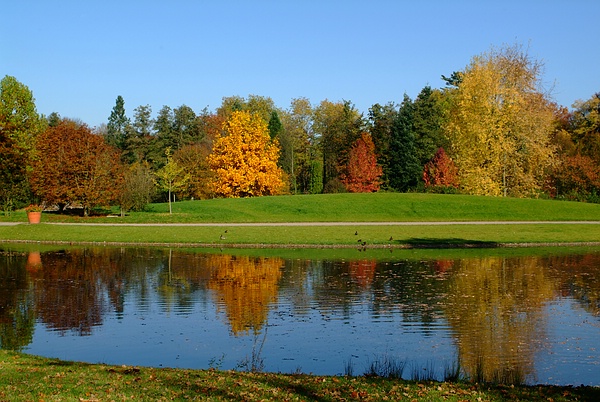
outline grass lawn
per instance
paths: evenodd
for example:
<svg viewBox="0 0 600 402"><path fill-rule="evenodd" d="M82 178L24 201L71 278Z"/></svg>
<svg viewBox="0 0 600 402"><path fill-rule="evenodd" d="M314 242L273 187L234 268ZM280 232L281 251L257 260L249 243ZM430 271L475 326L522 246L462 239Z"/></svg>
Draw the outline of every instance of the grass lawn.
<svg viewBox="0 0 600 402"><path fill-rule="evenodd" d="M456 382L407 381L374 377L316 376L299 374L256 373L232 371L165 369L123 366L94 365L43 358L0 350L0 401L59 400L63 401L144 400L152 401L163 400L262 401L388 401L405 400L454 401L504 401L508 400L537 401L600 401L600 387L512 386Z"/></svg>
<svg viewBox="0 0 600 402"><path fill-rule="evenodd" d="M0 226L0 240L26 240L43 242L90 243L106 243L110 244L133 243L144 245L166 245L170 244L189 247L265 246L270 245L277 246L298 245L318 247L329 246L357 247L365 243L365 247L429 247L472 245L487 247L493 247L508 243L513 244L534 243L538 244L575 243L600 243L600 224L533 224L519 225L511 224L489 225L440 225L430 226L422 225L400 226L375 225L363 226L358 224L349 226L238 226L232 223L215 226L124 226L50 225L46 224L32 225L24 225Z"/></svg>
<svg viewBox="0 0 600 402"><path fill-rule="evenodd" d="M44 242L105 242L109 243L180 244L191 246L269 245L356 246L359 240L370 246L454 246L468 244L491 246L509 243L600 243L600 225L563 222L600 221L600 205L561 201L451 195L376 193L372 194L342 194L265 197L241 199L220 199L174 203L174 213L169 215L167 204L151 204L146 212L131 213L124 217L76 217L50 213L43 213L43 222L134 224L141 223L159 224L151 227L121 226L84 226L32 225L0 226L0 240L28 240ZM527 225L425 225L397 226L385 225L384 222L422 222L447 222L490 221L529 221ZM267 226L247 227L239 223L326 222L330 223L367 222L380 222L380 225L322 226ZM194 226L172 227L167 223L219 223L215 226L201 227ZM25 222L25 212L17 212L1 221ZM558 224L541 224L540 221L552 221Z"/></svg>

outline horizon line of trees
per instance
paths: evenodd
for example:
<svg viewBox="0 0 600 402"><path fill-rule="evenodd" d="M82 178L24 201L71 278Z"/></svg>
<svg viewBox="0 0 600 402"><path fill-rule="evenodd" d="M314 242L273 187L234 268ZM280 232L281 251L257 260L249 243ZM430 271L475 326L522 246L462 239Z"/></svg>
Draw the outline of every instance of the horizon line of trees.
<svg viewBox="0 0 600 402"><path fill-rule="evenodd" d="M542 66L518 45L495 48L474 57L464 69L442 77L447 86L437 89L425 86L414 100L405 94L401 103L374 104L364 116L348 101L322 101L315 106L306 98L294 98L287 109L278 108L271 98L254 95L225 97L214 113L205 109L197 113L187 105L176 107L163 106L154 118L150 105L137 106L128 118L123 97L118 96L106 124L93 129L80 121L61 118L57 112L44 117L37 113L31 90L9 75L0 81L0 201L5 212L34 201L64 207L72 203L88 208L119 203L123 210L140 210L151 201L163 199L197 199L285 194L391 191L421 191L519 197L547 197L600 203L600 92L574 104L572 110L553 102L542 86Z"/></svg>

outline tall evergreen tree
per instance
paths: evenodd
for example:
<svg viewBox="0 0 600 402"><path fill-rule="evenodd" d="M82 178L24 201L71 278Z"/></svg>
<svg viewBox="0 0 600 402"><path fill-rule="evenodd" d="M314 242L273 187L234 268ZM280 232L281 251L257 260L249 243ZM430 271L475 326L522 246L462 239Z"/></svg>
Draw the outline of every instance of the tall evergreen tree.
<svg viewBox="0 0 600 402"><path fill-rule="evenodd" d="M439 148L449 149L449 145L443 134L443 110L441 104L441 94L436 90L432 90L430 86L425 86L421 91L413 104L414 108L413 124L415 139L415 152L421 166L423 166L433 158Z"/></svg>
<svg viewBox="0 0 600 402"><path fill-rule="evenodd" d="M174 116L173 111L169 106L164 105L159 111L154 122L153 128L155 135L149 147L148 158L154 168L157 169L163 166L166 162L165 152L168 146L164 144L170 144L170 139L173 135Z"/></svg>
<svg viewBox="0 0 600 402"><path fill-rule="evenodd" d="M130 123L130 122L126 115L124 104L125 104L124 99L119 95L116 99L115 105L112 110L108 120L107 127L106 140L108 144L114 146L122 151L126 149L128 131L127 133L127 129Z"/></svg>
<svg viewBox="0 0 600 402"><path fill-rule="evenodd" d="M375 147L375 153L377 157L377 164L382 167L382 171L381 184L383 188L389 187L389 181L392 174L391 171L390 150L393 126L398 114L397 106L393 103L389 103L384 106L377 104L373 105L369 110L368 114L369 122L369 131Z"/></svg>
<svg viewBox="0 0 600 402"><path fill-rule="evenodd" d="M283 126L278 113L276 110L272 110L274 111L271 111L271 116L268 123L268 128L271 139L273 139L277 137L280 137L282 132L283 132Z"/></svg>
<svg viewBox="0 0 600 402"><path fill-rule="evenodd" d="M397 116L392 127L392 133L390 147L390 186L395 190L404 192L416 188L420 179L422 168L419 163L416 153L414 137L414 105L411 99L405 94Z"/></svg>
<svg viewBox="0 0 600 402"><path fill-rule="evenodd" d="M48 126L51 127L56 127L61 121L62 120L60 116L57 112L52 112L47 118Z"/></svg>
<svg viewBox="0 0 600 402"><path fill-rule="evenodd" d="M128 130L126 149L126 158L129 163L139 163L145 161L149 150L148 148L152 138L152 127L153 121L151 117L152 110L149 104L144 106L138 106L134 111L134 119Z"/></svg>
<svg viewBox="0 0 600 402"><path fill-rule="evenodd" d="M201 131L201 125L200 125L196 115L192 108L186 105L181 105L181 106L173 110L173 136L169 145L175 151L187 145L198 142L202 139L203 134Z"/></svg>

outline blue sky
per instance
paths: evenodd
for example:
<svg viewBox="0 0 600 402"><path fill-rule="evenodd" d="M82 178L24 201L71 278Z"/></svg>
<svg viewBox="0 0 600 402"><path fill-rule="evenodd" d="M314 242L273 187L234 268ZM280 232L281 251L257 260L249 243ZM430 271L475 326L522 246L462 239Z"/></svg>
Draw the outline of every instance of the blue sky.
<svg viewBox="0 0 600 402"><path fill-rule="evenodd" d="M326 99L333 101L349 100L364 114L375 103L400 102L405 92L413 99L426 84L438 89L444 85L440 77L464 68L473 56L505 44L523 44L531 56L545 63L544 81L558 103L570 107L577 99L587 99L600 90L600 48L597 28L600 5L598 0L404 1L381 0L213 1L111 1L43 1L7 1L2 6L3 17L0 26L0 76L13 75L33 91L38 111L46 115L54 111L65 117L78 118L92 126L106 122L119 94L124 97L127 114L131 117L136 106L149 104L155 114L163 105L178 107L185 104L199 112L204 108L217 109L223 97L257 95L271 97L278 107L286 109L293 98L306 97L315 105Z"/></svg>

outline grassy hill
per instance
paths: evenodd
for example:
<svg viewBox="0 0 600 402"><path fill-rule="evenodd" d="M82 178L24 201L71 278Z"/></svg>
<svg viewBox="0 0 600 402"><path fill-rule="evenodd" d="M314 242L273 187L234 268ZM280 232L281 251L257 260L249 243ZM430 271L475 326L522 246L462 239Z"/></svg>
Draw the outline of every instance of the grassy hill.
<svg viewBox="0 0 600 402"><path fill-rule="evenodd" d="M454 221L487 220L522 220L526 221L553 220L600 220L600 205L549 200L428 194L372 193L374 194L338 194L262 197L239 199L218 199L199 201L187 201L174 204L175 219L186 218L206 222L299 222L322 221L333 222L366 221L380 222L387 221ZM154 204L149 207L150 212L163 216L168 210L167 204ZM148 214L131 214L137 219L149 218Z"/></svg>
<svg viewBox="0 0 600 402"><path fill-rule="evenodd" d="M356 246L359 239L371 246L426 246L430 247L472 245L491 247L508 243L564 244L569 243L600 243L600 224L563 223L567 221L600 221L600 205L560 201L451 195L378 193L374 194L343 194L266 197L242 199L222 199L176 202L170 216L167 204L151 204L146 212L131 213L124 217L103 217L81 218L44 212L43 222L99 223L126 224L117 228L113 226L88 226L32 225L0 226L0 240L25 240L45 242L98 242L198 246L216 246L265 245ZM529 224L509 225L449 224L467 221L527 221ZM305 223L310 226L243 226L249 223L276 223L280 222ZM213 223L213 226L168 226L167 223ZM9 219L22 222L26 220L24 212L17 212ZM386 222L412 222L410 226L390 225ZM127 225L138 223L155 223L150 227ZM328 226L310 225L311 222L331 222ZM426 225L432 221L449 223L445 225ZM375 222L380 224L366 225L360 222ZM548 224L541 221L557 222Z"/></svg>
<svg viewBox="0 0 600 402"><path fill-rule="evenodd" d="M506 220L536 221L549 220L563 221L572 220L600 220L600 204L591 204L549 200L470 196L466 195L445 195L414 193L374 193L370 194L331 194L263 197L236 199L215 199L177 202L173 204L173 215L168 215L168 204L150 204L146 212L132 213L121 220L125 222L306 222L341 222L428 221L473 221Z"/></svg>

